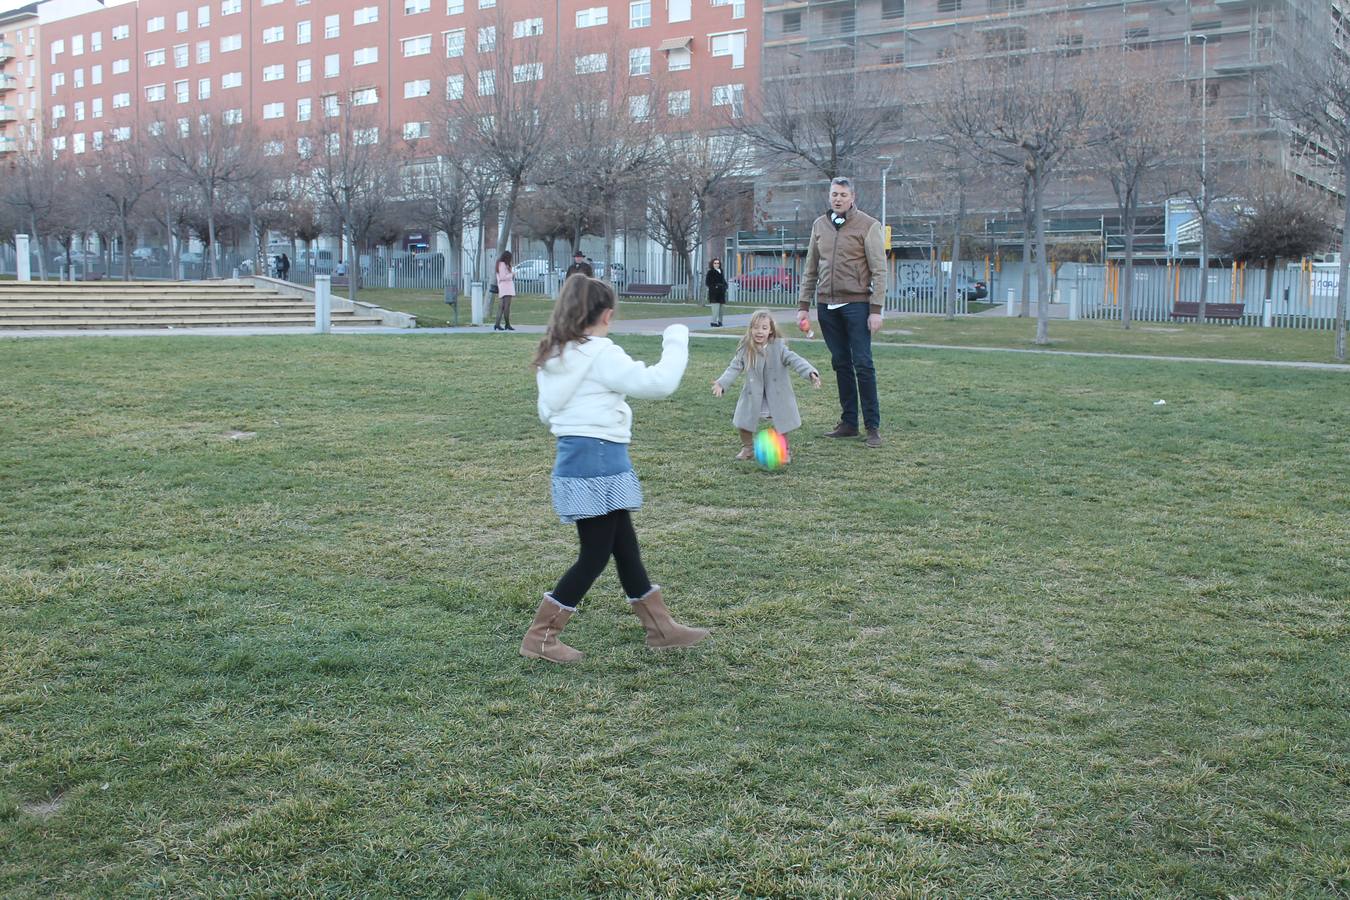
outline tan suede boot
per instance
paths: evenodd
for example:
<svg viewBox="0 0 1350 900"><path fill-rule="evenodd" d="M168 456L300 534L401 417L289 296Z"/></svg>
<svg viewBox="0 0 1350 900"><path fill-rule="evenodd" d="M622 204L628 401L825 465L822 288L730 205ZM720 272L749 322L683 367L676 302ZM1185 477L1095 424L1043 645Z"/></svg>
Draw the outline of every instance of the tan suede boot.
<svg viewBox="0 0 1350 900"><path fill-rule="evenodd" d="M754 458L754 433L745 429L738 429L741 437L742 444L742 448L735 457L736 460L748 460Z"/></svg>
<svg viewBox="0 0 1350 900"><path fill-rule="evenodd" d="M709 629L686 626L674 620L664 604L660 586L655 586L640 599L629 599L630 606L641 622L646 632L646 646L653 649L665 649L691 647L710 635Z"/></svg>
<svg viewBox="0 0 1350 900"><path fill-rule="evenodd" d="M561 642L559 636L572 616L575 610L562 605L546 593L522 641L519 652L523 657L543 659L557 663L572 663L583 659L583 653Z"/></svg>

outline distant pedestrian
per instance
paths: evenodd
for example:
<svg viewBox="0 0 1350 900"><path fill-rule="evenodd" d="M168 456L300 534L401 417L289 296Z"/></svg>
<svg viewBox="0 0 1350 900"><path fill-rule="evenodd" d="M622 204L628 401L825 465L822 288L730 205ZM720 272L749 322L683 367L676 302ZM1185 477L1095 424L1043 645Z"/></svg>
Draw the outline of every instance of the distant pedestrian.
<svg viewBox="0 0 1350 900"><path fill-rule="evenodd" d="M735 459L748 460L754 456L754 435L758 429L770 426L785 435L801 426L801 418L788 372L789 367L818 388L822 385L819 372L806 360L788 348L769 309L761 309L753 313L749 326L730 365L712 385L713 395L720 398L744 370L746 378L733 415L733 423L739 430L742 446ZM783 461L790 462L790 456Z"/></svg>
<svg viewBox="0 0 1350 900"><path fill-rule="evenodd" d="M565 276L569 277L574 274L582 274L588 277L594 277L593 267L586 259L579 249L574 252L572 264L566 269Z"/></svg>
<svg viewBox="0 0 1350 900"><path fill-rule="evenodd" d="M826 437L843 438L858 436L859 402L868 448L881 446L879 401L871 345L872 335L882 328L882 306L885 295L886 268L881 225L877 220L857 209L851 179L839 176L831 181L829 192L830 209L813 222L799 297L798 323L803 333L809 329L810 304L815 299L822 335L830 351L837 382L841 413L840 421Z"/></svg>
<svg viewBox="0 0 1350 900"><path fill-rule="evenodd" d="M712 307L711 327L723 327L723 308L727 299L728 283L721 269L721 262L719 258L714 257L710 262L709 268L705 276L705 285L708 291L708 302Z"/></svg>
<svg viewBox="0 0 1350 900"><path fill-rule="evenodd" d="M291 265L288 255L284 252L280 255L278 269L279 278L287 281Z"/></svg>
<svg viewBox="0 0 1350 900"><path fill-rule="evenodd" d="M493 331L511 331L515 330L510 323L510 309L515 293L512 265L512 254L510 250L504 250L498 258L495 267L496 285L501 302Z"/></svg>

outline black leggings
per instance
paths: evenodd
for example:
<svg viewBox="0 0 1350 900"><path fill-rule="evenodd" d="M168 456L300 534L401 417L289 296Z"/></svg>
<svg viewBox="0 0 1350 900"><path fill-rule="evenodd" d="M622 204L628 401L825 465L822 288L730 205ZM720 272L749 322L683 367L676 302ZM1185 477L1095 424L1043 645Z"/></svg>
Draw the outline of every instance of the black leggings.
<svg viewBox="0 0 1350 900"><path fill-rule="evenodd" d="M576 522L580 543L578 559L559 581L551 594L563 606L574 607L580 602L594 582L603 573L612 555L622 587L629 598L640 598L650 591L652 586L642 562L637 538L628 510L617 510L602 516L581 519Z"/></svg>
<svg viewBox="0 0 1350 900"><path fill-rule="evenodd" d="M513 298L513 295L502 295L500 298L500 305L496 321L496 325L502 325L504 318L506 327L510 325L510 310Z"/></svg>

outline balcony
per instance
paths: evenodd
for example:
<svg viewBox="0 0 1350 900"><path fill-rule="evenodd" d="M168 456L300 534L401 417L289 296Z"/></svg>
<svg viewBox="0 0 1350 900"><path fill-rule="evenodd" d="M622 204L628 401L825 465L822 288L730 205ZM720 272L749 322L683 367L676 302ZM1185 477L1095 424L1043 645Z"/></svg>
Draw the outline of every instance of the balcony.
<svg viewBox="0 0 1350 900"><path fill-rule="evenodd" d="M12 137L0 137L0 154L12 153L17 152L18 148L17 139Z"/></svg>
<svg viewBox="0 0 1350 900"><path fill-rule="evenodd" d="M0 92L17 89L18 83L14 77L4 73L0 73Z"/></svg>
<svg viewBox="0 0 1350 900"><path fill-rule="evenodd" d="M6 42L0 41L0 63L8 60L14 58L15 54L15 48L13 44Z"/></svg>
<svg viewBox="0 0 1350 900"><path fill-rule="evenodd" d="M13 106L0 104L0 123L15 121L18 119L18 110Z"/></svg>

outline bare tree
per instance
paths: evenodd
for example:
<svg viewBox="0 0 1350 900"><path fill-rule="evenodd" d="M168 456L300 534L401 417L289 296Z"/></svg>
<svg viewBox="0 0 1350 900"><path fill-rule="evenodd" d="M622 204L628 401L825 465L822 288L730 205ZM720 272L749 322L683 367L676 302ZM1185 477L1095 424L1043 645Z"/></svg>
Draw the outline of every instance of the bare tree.
<svg viewBox="0 0 1350 900"><path fill-rule="evenodd" d="M862 162L871 160L880 142L899 125L897 105L887 98L893 96L879 78L850 66L845 67L828 55L814 53L792 71L766 73L761 94L744 102L744 115L740 114L740 98L727 98L728 121L766 156L766 165L787 167L832 178L853 173Z"/></svg>
<svg viewBox="0 0 1350 900"><path fill-rule="evenodd" d="M67 225L62 207L63 199L68 196L61 183L68 168L59 158L55 158L40 140L34 148L21 151L10 165L9 172L0 187L0 197L10 209L18 230L27 231L37 251L40 279L47 278L48 239Z"/></svg>
<svg viewBox="0 0 1350 900"><path fill-rule="evenodd" d="M1059 28L1053 23L1028 35L1027 53L985 55L962 51L952 56L946 81L950 101L942 104L949 132L965 136L974 152L986 161L1025 171L1034 224L1038 282L1036 344L1048 344L1049 276L1045 234L1045 191L1066 159L1082 146L1092 114L1092 100L1100 94L1092 67L1085 65L1077 50L1066 52Z"/></svg>
<svg viewBox="0 0 1350 900"><path fill-rule="evenodd" d="M1287 23L1288 38L1280 56L1285 61L1272 78L1273 95L1278 107L1299 129L1310 159L1327 158L1334 161L1330 181L1338 187L1342 198L1341 240L1335 323L1335 357L1344 362L1347 354L1347 298L1350 294L1350 198L1350 153L1350 60L1340 42L1341 30L1332 28L1324 8L1313 6L1310 11L1298 6L1290 11L1293 20Z"/></svg>
<svg viewBox="0 0 1350 900"><path fill-rule="evenodd" d="M142 135L134 135L128 139L105 144L100 156L96 195L98 203L110 217L119 236L123 251L122 264L123 280L130 280L132 263L131 251L132 235L144 201L152 197L158 185L151 163L151 145Z"/></svg>
<svg viewBox="0 0 1350 900"><path fill-rule="evenodd" d="M450 129L466 142L469 156L504 185L505 192L499 222L497 245L501 248L509 247L516 205L521 192L541 166L555 137L554 125L562 99L555 89L559 82L556 71L550 78L546 70L554 61L544 59L541 40L512 40L507 37L508 20L500 12L489 42L485 32L481 32L479 51L493 51L487 58L492 64L473 73L461 68L447 68L447 77L460 76L462 98L448 106L448 118L458 122Z"/></svg>
<svg viewBox="0 0 1350 900"><path fill-rule="evenodd" d="M208 269L211 277L219 277L216 227L225 192L257 176L260 157L260 141L252 125L232 119L229 111L212 107L201 107L185 128L163 123L152 123L151 135L155 151L167 161L170 171L196 195L205 224L204 238L210 249Z"/></svg>
<svg viewBox="0 0 1350 900"><path fill-rule="evenodd" d="M343 260L350 254L349 298L355 302L359 292L360 271L359 250L379 230L403 195L402 149L380 140L378 121L360 106L344 105L337 95L330 95L314 125L301 139L301 165L309 179L309 190L318 205L327 212L346 245Z"/></svg>
<svg viewBox="0 0 1350 900"><path fill-rule="evenodd" d="M1089 135L1087 161L1092 171L1109 181L1116 200L1124 241L1121 299L1122 327L1129 330L1132 321L1133 275L1137 217L1141 203L1162 198L1166 193L1164 174L1183 160L1183 152L1188 149L1185 132L1188 125L1185 107L1178 103L1169 78L1143 53L1116 49L1099 51L1093 61L1115 77L1101 79L1103 90L1096 100L1097 109Z"/></svg>
<svg viewBox="0 0 1350 900"><path fill-rule="evenodd" d="M1234 220L1221 229L1217 242L1220 253L1239 262L1263 262L1266 270L1264 297L1272 298L1275 270L1280 260L1296 260L1325 248L1331 239L1329 203L1306 186L1300 185L1293 177L1269 165L1251 180L1243 202L1236 205Z"/></svg>

